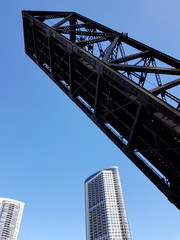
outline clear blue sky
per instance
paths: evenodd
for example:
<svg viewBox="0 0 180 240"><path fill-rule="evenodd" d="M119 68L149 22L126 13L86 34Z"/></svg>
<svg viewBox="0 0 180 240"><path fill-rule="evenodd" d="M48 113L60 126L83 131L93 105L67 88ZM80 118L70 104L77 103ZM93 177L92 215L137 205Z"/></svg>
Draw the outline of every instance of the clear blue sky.
<svg viewBox="0 0 180 240"><path fill-rule="evenodd" d="M145 43L176 58L180 58L180 31L179 27L180 19L180 0L167 1L161 0L146 1L142 0L113 1L101 0L84 1L80 0L70 0L62 1L52 0L48 1L36 0L0 0L0 7L1 11L0 18L1 36L0 41L1 55L0 59L1 73L0 104L0 146L1 182L0 197L13 198L25 202L25 208L20 233L19 240L85 240L84 181L89 175L101 169L116 165L120 168L123 187L132 236L132 240L180 240L180 217L179 212L161 193L121 152L76 106L24 53L24 47L22 25L21 10L44 10L75 11L120 32L128 32L129 36Z"/></svg>

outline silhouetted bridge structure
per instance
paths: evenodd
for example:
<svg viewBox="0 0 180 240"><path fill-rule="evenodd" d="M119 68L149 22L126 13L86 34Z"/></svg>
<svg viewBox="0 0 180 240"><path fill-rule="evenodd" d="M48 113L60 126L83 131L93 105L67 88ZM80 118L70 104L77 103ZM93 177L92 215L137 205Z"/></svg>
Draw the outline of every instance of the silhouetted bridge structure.
<svg viewBox="0 0 180 240"><path fill-rule="evenodd" d="M102 25L83 16L74 12L22 11L23 16L25 47L26 54L75 102L82 110L119 148L157 187L180 210L180 101L177 96L177 89L180 82L180 61L150 47L131 38L125 33L120 33Z"/></svg>

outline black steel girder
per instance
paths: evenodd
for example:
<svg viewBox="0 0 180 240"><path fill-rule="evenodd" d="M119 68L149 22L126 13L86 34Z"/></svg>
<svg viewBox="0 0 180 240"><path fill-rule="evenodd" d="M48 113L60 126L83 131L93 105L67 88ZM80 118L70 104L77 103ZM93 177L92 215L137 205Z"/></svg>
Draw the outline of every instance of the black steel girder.
<svg viewBox="0 0 180 240"><path fill-rule="evenodd" d="M179 80L175 80L180 72L180 61L135 40L131 38L126 34L117 32L79 14L72 12L22 11L23 18L25 47L25 52L84 112L126 155L159 189L176 207L180 209L180 113L178 110L180 106L179 98L166 91L175 87L179 84ZM149 89L145 84L152 80L153 88ZM167 102L167 97L174 101L171 104ZM162 79L165 74L166 82ZM126 52L132 52L126 56Z"/></svg>

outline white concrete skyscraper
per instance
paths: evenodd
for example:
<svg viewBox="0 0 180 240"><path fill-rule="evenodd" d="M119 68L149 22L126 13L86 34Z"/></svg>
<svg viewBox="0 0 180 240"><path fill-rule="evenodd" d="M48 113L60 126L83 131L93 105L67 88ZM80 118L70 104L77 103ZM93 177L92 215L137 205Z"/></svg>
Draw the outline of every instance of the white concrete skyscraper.
<svg viewBox="0 0 180 240"><path fill-rule="evenodd" d="M126 211L122 189L118 167L112 167L100 171L92 175L85 180L86 207L86 239L89 240L131 240L130 231Z"/></svg>
<svg viewBox="0 0 180 240"><path fill-rule="evenodd" d="M24 203L12 199L4 198L0 198L0 240L16 240L18 239L18 235L21 222L22 215L24 207Z"/></svg>

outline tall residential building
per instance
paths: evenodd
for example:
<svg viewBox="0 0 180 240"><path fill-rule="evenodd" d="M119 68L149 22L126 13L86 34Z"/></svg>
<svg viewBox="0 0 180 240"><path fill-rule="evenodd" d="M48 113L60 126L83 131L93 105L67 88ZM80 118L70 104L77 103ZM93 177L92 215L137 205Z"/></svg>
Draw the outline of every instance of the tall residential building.
<svg viewBox="0 0 180 240"><path fill-rule="evenodd" d="M18 235L21 222L22 215L24 207L24 203L12 199L4 198L0 198L0 240L16 240L18 239Z"/></svg>
<svg viewBox="0 0 180 240"><path fill-rule="evenodd" d="M126 211L122 189L118 167L112 167L100 171L92 175L85 180L86 207L86 239L89 240L131 240L131 238L129 226Z"/></svg>

